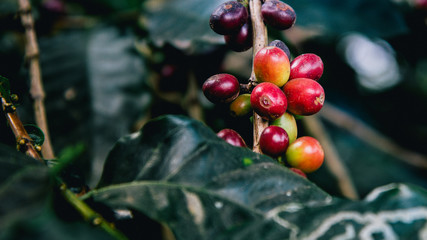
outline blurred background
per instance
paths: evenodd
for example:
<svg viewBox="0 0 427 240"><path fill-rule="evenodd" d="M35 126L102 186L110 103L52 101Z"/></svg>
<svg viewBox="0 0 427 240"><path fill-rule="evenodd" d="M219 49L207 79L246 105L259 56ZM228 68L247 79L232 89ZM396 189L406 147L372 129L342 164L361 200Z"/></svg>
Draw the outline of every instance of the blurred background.
<svg viewBox="0 0 427 240"><path fill-rule="evenodd" d="M46 95L45 103L52 142L57 155L73 146L84 146L85 151L76 163L76 175L83 176L91 187L96 183L109 150L120 137L138 130L149 120L164 114L177 114L186 115L204 122L216 132L224 128L231 128L239 132L248 144L252 145L252 124L248 118L232 118L226 105L212 105L203 95L200 87L209 76L222 72L234 74L244 84L251 74L252 50L236 54L224 44L223 37L214 33L209 27L209 17L215 7L225 0L202 1L198 0L72 0L31 0L40 51L42 77ZM321 124L324 143L333 150L361 198L375 187L394 182L403 182L427 187L427 119L425 115L427 108L427 0L288 0L288 4L297 12L296 26L283 32L268 28L270 40L280 39L289 46L293 58L304 53L315 53L323 59L325 70L319 83L325 88L326 105L315 117ZM35 123L29 89L28 63L25 57L25 31L18 14L19 7L16 0L1 0L0 5L0 75L10 79L12 91L20 96L18 112L23 123ZM318 171L307 177L333 196L343 196L333 164L326 164ZM0 144L14 146L14 138L4 119L0 118ZM301 119L298 120L299 136L317 134Z"/></svg>

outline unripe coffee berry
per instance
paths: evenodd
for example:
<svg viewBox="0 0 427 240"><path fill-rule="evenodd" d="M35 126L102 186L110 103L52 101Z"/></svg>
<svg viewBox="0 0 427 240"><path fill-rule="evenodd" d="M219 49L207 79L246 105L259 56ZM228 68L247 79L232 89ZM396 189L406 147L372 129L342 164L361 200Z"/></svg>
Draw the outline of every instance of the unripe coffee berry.
<svg viewBox="0 0 427 240"><path fill-rule="evenodd" d="M296 120L294 116L294 115L291 114L287 112L284 113L284 114L270 123L272 125L278 126L282 128L287 132L289 139L289 143L291 143L295 141L297 137L298 131Z"/></svg>
<svg viewBox="0 0 427 240"><path fill-rule="evenodd" d="M315 54L310 53L306 53L298 56L290 63L290 75L289 79L302 78L307 78L312 79L316 81L319 80L323 73L324 67L323 62L319 56Z"/></svg>
<svg viewBox="0 0 427 240"><path fill-rule="evenodd" d="M217 74L210 77L205 81L202 87L202 90L207 99L214 103L227 103L233 101L239 95L240 91L240 84L236 77L230 74L223 73L221 74Z"/></svg>
<svg viewBox="0 0 427 240"><path fill-rule="evenodd" d="M231 145L239 147L247 147L246 143L245 142L241 136L235 130L229 129L223 129L217 133L217 136L221 138Z"/></svg>
<svg viewBox="0 0 427 240"><path fill-rule="evenodd" d="M314 114L318 112L323 106L325 99L325 95L323 87L316 81L311 79L305 78L298 78L288 81L283 87L283 91L287 97L288 103L288 111L294 114L299 115L306 116Z"/></svg>
<svg viewBox="0 0 427 240"><path fill-rule="evenodd" d="M276 157L280 156L285 153L287 149L289 144L289 140L287 132L282 128L277 126L271 125L264 129L260 136L259 142L261 150L263 153L272 157Z"/></svg>
<svg viewBox="0 0 427 240"><path fill-rule="evenodd" d="M289 28L293 26L296 20L296 15L294 9L287 4L279 0L270 0L262 4L261 11L263 19L266 24L271 26L279 30L284 30Z"/></svg>
<svg viewBox="0 0 427 240"><path fill-rule="evenodd" d="M272 120L276 119L285 113L287 108L287 100L285 95L281 89L274 84L269 82L264 82L257 85L252 91L250 99L251 105L255 112L263 118L268 120Z"/></svg>
<svg viewBox="0 0 427 240"><path fill-rule="evenodd" d="M233 34L238 32L243 25L247 22L249 14L245 6L237 1L229 1L223 3L216 8L213 12L210 17L210 26L213 31L219 34L224 35Z"/></svg>
<svg viewBox="0 0 427 240"><path fill-rule="evenodd" d="M258 82L268 82L273 83L279 87L281 87L288 81L290 72L290 65L289 60L285 52L279 48L273 46L269 46L263 48L256 53L253 64L254 72Z"/></svg>
<svg viewBox="0 0 427 240"><path fill-rule="evenodd" d="M233 117L237 117L248 116L252 111L252 109L250 101L250 94L246 93L247 94L242 94L237 97L230 105L230 113Z"/></svg>

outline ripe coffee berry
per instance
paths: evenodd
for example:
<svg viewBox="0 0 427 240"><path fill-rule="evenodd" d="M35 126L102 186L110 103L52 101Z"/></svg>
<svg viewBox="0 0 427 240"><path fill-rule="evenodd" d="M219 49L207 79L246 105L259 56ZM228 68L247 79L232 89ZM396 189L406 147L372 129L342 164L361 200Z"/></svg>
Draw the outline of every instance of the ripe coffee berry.
<svg viewBox="0 0 427 240"><path fill-rule="evenodd" d="M296 15L294 9L287 4L279 0L269 0L262 4L261 11L263 19L266 24L271 26L279 30L284 30L289 28L293 26L296 20Z"/></svg>
<svg viewBox="0 0 427 240"><path fill-rule="evenodd" d="M296 57L290 64L290 75L289 79L302 78L307 78L315 80L319 80L323 73L324 67L323 62L320 57L315 54L309 53L305 54L303 54Z"/></svg>
<svg viewBox="0 0 427 240"><path fill-rule="evenodd" d="M229 129L223 129L217 133L217 136L221 138L231 145L239 147L247 147L246 143L245 142L241 136L235 130Z"/></svg>
<svg viewBox="0 0 427 240"><path fill-rule="evenodd" d="M287 100L285 95L281 89L274 84L269 82L264 82L257 85L252 91L250 99L251 105L255 112L263 118L268 120L272 120L276 119L285 113L287 106Z"/></svg>
<svg viewBox="0 0 427 240"><path fill-rule="evenodd" d="M290 169L289 167L290 170L300 175L305 178L307 178L307 175L302 171L300 169L291 167Z"/></svg>
<svg viewBox="0 0 427 240"><path fill-rule="evenodd" d="M233 34L238 32L243 25L247 22L249 14L245 6L237 1L229 1L223 3L216 8L213 12L210 17L210 26L213 31L219 34L224 35Z"/></svg>
<svg viewBox="0 0 427 240"><path fill-rule="evenodd" d="M260 136L260 138L259 142L261 150L263 153L272 157L276 157L280 156L285 153L287 149L289 144L289 140L287 132L282 128L277 126L271 125L264 129Z"/></svg>
<svg viewBox="0 0 427 240"><path fill-rule="evenodd" d="M229 74L223 73L221 74L217 74L210 77L205 81L202 87L202 90L207 99L214 103L227 103L233 101L239 95L240 91L240 84L236 77Z"/></svg>
<svg viewBox="0 0 427 240"><path fill-rule="evenodd" d="M318 112L323 106L325 99L325 95L323 87L319 83L314 80L306 78L298 78L288 81L283 87L283 91L287 97L288 105L288 111L294 114L299 115L306 116L314 114Z"/></svg>
<svg viewBox="0 0 427 240"><path fill-rule="evenodd" d="M253 43L252 28L252 27L249 20L247 24L246 22L240 29L237 33L229 35L224 35L224 39L227 46L232 50L238 52L242 52L247 50L251 48Z"/></svg>
<svg viewBox="0 0 427 240"><path fill-rule="evenodd" d="M265 47L258 51L254 58L253 66L255 75L258 82L268 82L273 83L279 87L281 87L288 81L290 72L290 65L289 60L285 52L279 48L273 46Z"/></svg>
<svg viewBox="0 0 427 240"><path fill-rule="evenodd" d="M297 168L306 173L310 173L316 171L322 164L324 160L324 152L322 147L318 141L314 137L305 136L299 138L288 146L286 153L286 160L288 164L292 167Z"/></svg>

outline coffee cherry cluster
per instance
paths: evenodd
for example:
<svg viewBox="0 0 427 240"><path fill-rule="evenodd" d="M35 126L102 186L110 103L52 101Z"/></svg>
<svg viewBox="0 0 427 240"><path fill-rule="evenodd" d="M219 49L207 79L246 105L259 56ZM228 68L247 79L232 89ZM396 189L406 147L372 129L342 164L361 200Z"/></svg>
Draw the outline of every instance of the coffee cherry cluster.
<svg viewBox="0 0 427 240"><path fill-rule="evenodd" d="M234 51L239 52L245 51L251 48L253 44L252 28L251 23L247 0L239 0L237 1L227 1L218 6L211 14L209 23L212 30L217 33L224 36L225 43ZM296 20L296 14L292 7L285 3L279 0L268 0L263 3L261 9L263 20L267 25L279 30L285 30L293 26Z"/></svg>
<svg viewBox="0 0 427 240"><path fill-rule="evenodd" d="M312 53L301 54L291 61L291 53L285 43L279 40L274 40L255 54L253 61L253 72L257 81L241 85L235 76L225 73L213 75L204 82L202 89L207 99L214 103L223 104L229 104L231 115L237 117L248 116L253 111L270 123L260 135L259 144L262 153L277 159L293 171L303 176L316 170L323 164L324 154L321 144L314 138L307 136L298 137L296 117L301 117L315 114L320 111L325 100L324 88L318 82L322 75L324 66L320 57ZM226 43L233 51L245 51L252 47L252 29L247 4L244 0L238 1L229 1L222 4L215 9L210 18L210 27L217 33L223 35ZM278 0L265 0L261 7L261 14L265 24L280 30L288 29L294 25L296 18L295 11L287 4ZM234 146L247 147L242 137L235 131L231 129L222 129L217 135ZM245 86L245 92L241 91Z"/></svg>
<svg viewBox="0 0 427 240"><path fill-rule="evenodd" d="M210 17L209 23L212 30L217 33L224 36L225 43L233 50L237 52L242 52L247 50L251 48L253 43L252 28L250 20L249 13L247 6L244 2L232 1L227 1L218 6L213 12Z"/></svg>

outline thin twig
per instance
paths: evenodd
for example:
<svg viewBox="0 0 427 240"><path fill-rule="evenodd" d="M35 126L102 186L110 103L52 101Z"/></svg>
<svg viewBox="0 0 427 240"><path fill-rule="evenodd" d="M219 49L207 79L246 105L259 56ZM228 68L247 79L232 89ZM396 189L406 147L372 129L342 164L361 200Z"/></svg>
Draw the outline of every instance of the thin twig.
<svg viewBox="0 0 427 240"><path fill-rule="evenodd" d="M361 121L356 119L348 114L342 111L336 107L331 104L325 104L322 109L323 110L319 112L319 116L339 127L345 129L358 138L371 145L379 149L384 152L391 154L399 160L403 161L407 164L420 168L427 169L427 157L424 155L403 148L376 130Z"/></svg>
<svg viewBox="0 0 427 240"><path fill-rule="evenodd" d="M98 226L105 230L109 234L117 239L122 239L124 240L128 238L122 233L115 228L113 224L106 221L103 217L88 206L85 202L80 199L63 184L60 187L61 192L64 197L81 215L85 220L96 226Z"/></svg>
<svg viewBox="0 0 427 240"><path fill-rule="evenodd" d="M18 150L25 153L26 155L31 157L44 163L44 162L39 153L36 149L31 138L23 125L16 112L16 108L8 102L0 95L0 97L2 108L6 115L6 119L14 135L16 140Z"/></svg>
<svg viewBox="0 0 427 240"><path fill-rule="evenodd" d="M33 18L31 12L31 5L29 0L18 0L20 10L21 21L25 29L26 41L26 57L29 62L30 76L31 80L31 84L30 93L34 101L35 121L39 128L44 132L45 138L42 150L42 154L45 159L53 159L55 158L51 143L49 134L48 130L47 119L44 104L45 93L44 92L41 78L41 74L39 58L39 50L36 36L34 28L34 23Z"/></svg>
<svg viewBox="0 0 427 240"><path fill-rule="evenodd" d="M249 0L249 7L251 19L253 30L253 58L256 54L256 53L268 44L268 40L267 29L262 19L261 12L261 0ZM256 113L254 111L253 118L253 151L261 154L261 150L259 144L259 139L262 132L268 125L268 121L264 119ZM252 66L251 80L257 81L254 70Z"/></svg>
<svg viewBox="0 0 427 240"><path fill-rule="evenodd" d="M310 133L314 137L320 142L324 150L325 154L325 165L329 170L336 178L339 185L339 188L344 196L350 199L360 199L354 184L346 167L343 163L335 147L325 129L318 116L307 116L302 119L303 123L306 128Z"/></svg>

